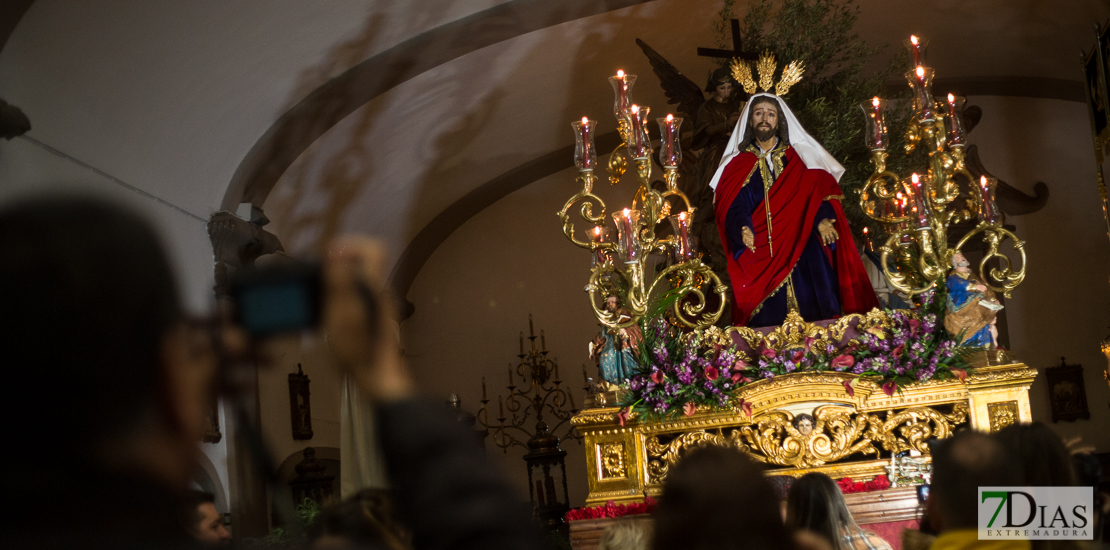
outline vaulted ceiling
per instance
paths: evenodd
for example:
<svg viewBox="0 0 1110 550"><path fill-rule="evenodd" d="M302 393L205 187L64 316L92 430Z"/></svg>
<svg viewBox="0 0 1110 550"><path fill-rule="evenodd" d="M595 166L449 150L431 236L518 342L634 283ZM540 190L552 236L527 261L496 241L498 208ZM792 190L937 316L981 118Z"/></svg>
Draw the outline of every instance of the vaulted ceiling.
<svg viewBox="0 0 1110 550"><path fill-rule="evenodd" d="M719 0L426 0L332 0L326 3L291 0L213 0L190 2L103 0L12 0L0 13L0 97L23 108L33 122L29 137L201 220L245 201L264 206L288 249L308 252L339 231L363 231L389 237L398 264L396 278L411 281L431 251L462 222L509 192L570 166L571 121L585 114L601 120L601 134L614 130L607 77L618 68L640 75L634 96L657 113L669 111L657 81L633 40L642 38L700 84L712 63L694 54L697 46L715 46L710 27L721 4ZM929 59L942 83L970 94L1017 95L1083 101L1078 51L1093 44L1093 25L1110 17L1110 8L1103 0L1070 0L1067 5L1037 0L941 0L925 3L860 0L859 34L872 46L890 45L884 55L900 54L900 41L912 32L931 38ZM747 4L738 0L737 13L742 16Z"/></svg>

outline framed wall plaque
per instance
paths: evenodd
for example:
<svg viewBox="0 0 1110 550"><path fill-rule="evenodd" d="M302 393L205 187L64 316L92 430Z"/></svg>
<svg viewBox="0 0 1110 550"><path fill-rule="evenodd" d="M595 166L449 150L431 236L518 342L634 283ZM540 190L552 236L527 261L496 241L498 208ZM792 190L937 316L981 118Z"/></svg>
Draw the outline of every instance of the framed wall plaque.
<svg viewBox="0 0 1110 550"><path fill-rule="evenodd" d="M302 365L298 363L298 372L288 374L292 432L293 440L310 440L313 436L311 421L311 407L310 402L309 377L303 373Z"/></svg>
<svg viewBox="0 0 1110 550"><path fill-rule="evenodd" d="M1060 366L1048 368L1046 371L1053 422L1066 421L1074 421L1078 419L1091 419L1086 398L1082 365L1068 365L1062 356Z"/></svg>

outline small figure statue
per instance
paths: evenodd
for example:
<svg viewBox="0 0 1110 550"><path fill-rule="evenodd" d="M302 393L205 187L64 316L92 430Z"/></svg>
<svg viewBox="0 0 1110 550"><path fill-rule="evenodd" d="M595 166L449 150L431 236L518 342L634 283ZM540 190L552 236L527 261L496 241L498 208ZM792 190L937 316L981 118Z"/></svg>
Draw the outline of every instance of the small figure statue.
<svg viewBox="0 0 1110 550"><path fill-rule="evenodd" d="M947 307L944 323L945 329L965 345L991 348L997 346L997 312L1003 308L993 291L976 278L970 271L969 263L962 253L955 252L951 261L953 268L946 280L946 285L948 290Z"/></svg>
<svg viewBox="0 0 1110 550"><path fill-rule="evenodd" d="M809 437L813 431L814 425L814 418L811 414L803 413L798 415L793 419L792 423L795 429L804 437Z"/></svg>
<svg viewBox="0 0 1110 550"><path fill-rule="evenodd" d="M598 333L594 340L590 342L590 356L597 364L602 380L611 384L620 385L630 378L636 369L636 361L633 354L642 337L639 327L633 325L628 327L619 329L609 329ZM619 322L625 322L631 319L630 313L621 307L619 298L615 295L608 295L606 302L606 311L617 313Z"/></svg>

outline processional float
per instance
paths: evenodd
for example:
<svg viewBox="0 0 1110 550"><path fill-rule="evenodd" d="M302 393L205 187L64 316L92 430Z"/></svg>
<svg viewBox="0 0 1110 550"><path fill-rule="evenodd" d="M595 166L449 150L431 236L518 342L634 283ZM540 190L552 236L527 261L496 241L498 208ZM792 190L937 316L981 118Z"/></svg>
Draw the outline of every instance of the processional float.
<svg viewBox="0 0 1110 550"><path fill-rule="evenodd" d="M1031 419L1028 391L1037 372L997 349L962 350L963 369L952 366L943 377L919 368L916 380L893 372L875 376L875 365L898 363L910 350L887 345L907 339L905 332L942 323L925 310L873 311L823 322L808 322L792 311L781 327L714 327L731 297L727 284L693 252L689 225L696 211L677 184L682 119L669 115L656 119L660 134L658 157L664 180L652 182L653 143L649 133L649 108L632 103L631 92L637 76L619 73L609 79L614 91L614 113L622 142L607 161L608 182L619 185L631 162L636 184L630 205L611 213L593 190L602 161L593 139L598 123L586 117L573 123L576 136L575 162L581 188L558 213L568 240L591 253L591 272L585 290L598 322L612 332L636 325L665 334L719 362L723 353L733 370L713 363L692 375L698 383L729 388L718 403L688 403L680 412L659 403L652 410L630 400L650 381L645 373L613 391L600 391L571 421L584 437L589 481L588 505L638 501L659 495L668 471L692 448L707 444L733 446L770 465L769 475L799 476L812 470L863 481L886 474L896 486L928 481L929 439L949 437L961 425L991 431ZM877 97L863 105L867 138L875 169L860 193L860 208L887 231L880 246L882 274L911 302L926 304L944 284L953 256L978 236L987 248L974 275L993 291L1008 297L1025 277L1025 254L1020 240L1004 226L989 177L975 182L964 166L965 135L960 117L962 97L938 101L932 95L933 70L920 62L925 40L908 40L915 68L906 75L913 93L912 113L906 133L906 154L921 147L929 158L919 172L902 175L887 170L888 102ZM774 57L766 54L754 65L764 89L772 88ZM749 377L744 374L770 364L799 367L788 374ZM979 223L951 245L950 228L977 218ZM733 73L751 80L753 66L734 58ZM721 372L735 372L732 385L721 386ZM604 304L613 295L624 306L618 310ZM1009 241L1018 265L1012 263L1003 242ZM857 373L866 354L869 375ZM575 212L587 224L583 229L575 226ZM783 71L801 71L800 65L790 64Z"/></svg>

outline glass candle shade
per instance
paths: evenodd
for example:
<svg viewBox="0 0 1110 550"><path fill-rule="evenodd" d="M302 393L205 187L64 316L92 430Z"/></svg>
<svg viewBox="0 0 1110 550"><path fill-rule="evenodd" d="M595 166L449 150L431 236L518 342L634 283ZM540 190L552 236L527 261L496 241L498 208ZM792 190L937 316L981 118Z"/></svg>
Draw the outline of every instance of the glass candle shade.
<svg viewBox="0 0 1110 550"><path fill-rule="evenodd" d="M614 114L618 121L627 117L631 102L631 92L637 77L636 75L628 75L619 70L616 76L608 78L614 90Z"/></svg>
<svg viewBox="0 0 1110 550"><path fill-rule="evenodd" d="M617 256L625 263L637 262L641 257L641 245L639 239L639 224L641 211L626 209L612 214L617 229L618 239L618 247Z"/></svg>
<svg viewBox="0 0 1110 550"><path fill-rule="evenodd" d="M936 115L934 103L931 94L931 85L935 73L933 69L924 67L919 65L915 69L905 73L907 81L914 92L914 107L918 120L923 122L935 120Z"/></svg>
<svg viewBox="0 0 1110 550"><path fill-rule="evenodd" d="M575 164L580 171L594 170L597 160L597 155L594 138L597 121L584 117L579 121L572 122L572 126L575 132L576 144L574 158Z"/></svg>
<svg viewBox="0 0 1110 550"><path fill-rule="evenodd" d="M650 157L651 149L646 125L650 111L650 107L641 107L633 104L629 109L628 118L630 122L630 141L627 145L629 156L635 159L644 159Z"/></svg>
<svg viewBox="0 0 1110 550"><path fill-rule="evenodd" d="M946 125L948 143L952 146L956 146L961 147L966 145L966 133L962 121L961 114L967 99L962 96L955 96L950 93L947 96L947 113L948 119Z"/></svg>
<svg viewBox="0 0 1110 550"><path fill-rule="evenodd" d="M682 263L690 260L693 256L692 240L690 234L690 224L692 220L688 212L683 212L668 217L675 233L676 243L674 254L676 261Z"/></svg>
<svg viewBox="0 0 1110 550"><path fill-rule="evenodd" d="M979 184L979 190L981 199L980 204L980 219L988 223L993 224L998 223L1001 217L994 198L997 180L993 178L988 178L985 176L981 176Z"/></svg>
<svg viewBox="0 0 1110 550"><path fill-rule="evenodd" d="M661 166L666 167L676 167L681 163L682 155L680 141L680 129L683 119L674 117L670 113L665 117L656 119L660 129L661 139L659 154L659 161Z"/></svg>
<svg viewBox="0 0 1110 550"><path fill-rule="evenodd" d="M888 128L885 116L887 101L880 98L875 97L870 100L861 103L860 107L863 111L865 115L865 139L867 147L873 151L878 151L885 150L889 141Z"/></svg>
<svg viewBox="0 0 1110 550"><path fill-rule="evenodd" d="M928 39L916 35L912 35L907 39L902 42L909 52L913 67L925 64L926 59L926 49L929 43Z"/></svg>
<svg viewBox="0 0 1110 550"><path fill-rule="evenodd" d="M919 229L926 229L931 227L931 222L930 218L931 210L929 192L926 188L918 175L915 173L912 175L907 189L912 207L907 213L911 219L909 222Z"/></svg>
<svg viewBox="0 0 1110 550"><path fill-rule="evenodd" d="M611 242L611 228L599 226L595 226L585 230L587 237L591 243L596 244ZM601 248L596 248L591 255L591 267L596 267L607 262L609 258L605 250Z"/></svg>

